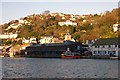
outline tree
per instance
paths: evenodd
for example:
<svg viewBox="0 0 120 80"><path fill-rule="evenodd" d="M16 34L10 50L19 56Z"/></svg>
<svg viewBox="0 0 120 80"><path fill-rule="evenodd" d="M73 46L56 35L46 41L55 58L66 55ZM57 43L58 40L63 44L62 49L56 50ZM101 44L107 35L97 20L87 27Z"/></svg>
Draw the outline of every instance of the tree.
<svg viewBox="0 0 120 80"><path fill-rule="evenodd" d="M68 26L70 30L71 35L72 34L74 34L76 30L74 29L76 28L70 25Z"/></svg>
<svg viewBox="0 0 120 80"><path fill-rule="evenodd" d="M92 30L93 28L93 26L88 23L85 23L87 24L82 24L84 25L80 26L80 30Z"/></svg>
<svg viewBox="0 0 120 80"><path fill-rule="evenodd" d="M80 39L80 34L79 33L75 33L74 35L73 33L73 38L77 41L81 40Z"/></svg>

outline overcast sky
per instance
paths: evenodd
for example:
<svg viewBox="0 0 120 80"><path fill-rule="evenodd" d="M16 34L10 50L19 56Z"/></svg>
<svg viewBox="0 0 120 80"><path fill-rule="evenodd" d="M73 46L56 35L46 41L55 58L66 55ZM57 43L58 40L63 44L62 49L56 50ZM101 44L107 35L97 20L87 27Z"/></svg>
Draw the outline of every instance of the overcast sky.
<svg viewBox="0 0 120 80"><path fill-rule="evenodd" d="M77 15L88 14L94 14L103 12L109 10L107 11L111 11L111 10L118 7L118 0L91 0L92 1L83 0L85 1L81 0L68 0L70 1L66 0L67 1L60 0L62 1L58 0L45 0L40 1L36 0L37 1L31 0L22 0L18 1L14 0L2 0L0 3L0 24L2 24L8 22L12 20L16 20L17 18L17 20L22 17L24 17L28 15L31 15L35 13L36 14L41 14L43 11L48 10L52 13L57 12L73 14L79 14Z"/></svg>

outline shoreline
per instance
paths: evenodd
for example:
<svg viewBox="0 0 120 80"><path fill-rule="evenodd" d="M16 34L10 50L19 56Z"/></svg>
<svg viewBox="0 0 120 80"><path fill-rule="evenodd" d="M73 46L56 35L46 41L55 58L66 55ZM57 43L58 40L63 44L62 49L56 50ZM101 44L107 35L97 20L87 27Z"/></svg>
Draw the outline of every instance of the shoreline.
<svg viewBox="0 0 120 80"><path fill-rule="evenodd" d="M120 57L114 57L102 56L82 56L78 59L105 59L116 60L120 60ZM64 58L58 57L43 57L31 56L26 56L16 55L18 56L10 57L11 58L57 58L62 59ZM0 57L3 58L5 57ZM71 59L72 59L72 58L71 57Z"/></svg>

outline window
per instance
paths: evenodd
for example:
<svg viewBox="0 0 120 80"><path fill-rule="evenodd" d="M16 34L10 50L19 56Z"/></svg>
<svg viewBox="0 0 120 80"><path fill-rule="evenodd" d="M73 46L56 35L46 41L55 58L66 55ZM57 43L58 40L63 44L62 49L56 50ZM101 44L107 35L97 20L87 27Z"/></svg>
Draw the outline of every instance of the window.
<svg viewBox="0 0 120 80"><path fill-rule="evenodd" d="M118 48L120 48L120 45L118 45Z"/></svg>
<svg viewBox="0 0 120 80"><path fill-rule="evenodd" d="M100 51L97 52L100 53Z"/></svg>
<svg viewBox="0 0 120 80"><path fill-rule="evenodd" d="M111 56L115 56L116 52L117 51L108 51L108 54Z"/></svg>
<svg viewBox="0 0 120 80"><path fill-rule="evenodd" d="M117 47L117 45L114 46Z"/></svg>
<svg viewBox="0 0 120 80"><path fill-rule="evenodd" d="M103 49L105 47L103 44Z"/></svg>
<svg viewBox="0 0 120 80"><path fill-rule="evenodd" d="M116 53L116 51L113 51L114 56Z"/></svg>
<svg viewBox="0 0 120 80"><path fill-rule="evenodd" d="M105 50L105 55L107 53Z"/></svg>
<svg viewBox="0 0 120 80"><path fill-rule="evenodd" d="M108 55L110 52L111 51L108 51Z"/></svg>
<svg viewBox="0 0 120 80"><path fill-rule="evenodd" d="M80 46L77 46L77 50L80 50Z"/></svg>
<svg viewBox="0 0 120 80"><path fill-rule="evenodd" d="M94 47L97 48L97 46Z"/></svg>
<svg viewBox="0 0 120 80"><path fill-rule="evenodd" d="M109 48L112 46L108 45Z"/></svg>
<svg viewBox="0 0 120 80"><path fill-rule="evenodd" d="M97 54L97 51L94 51L94 54Z"/></svg>

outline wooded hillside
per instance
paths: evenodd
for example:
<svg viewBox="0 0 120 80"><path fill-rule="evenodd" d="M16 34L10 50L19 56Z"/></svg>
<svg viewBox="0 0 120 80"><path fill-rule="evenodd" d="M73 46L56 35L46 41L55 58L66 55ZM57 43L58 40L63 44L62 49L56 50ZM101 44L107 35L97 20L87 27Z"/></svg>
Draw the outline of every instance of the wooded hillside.
<svg viewBox="0 0 120 80"><path fill-rule="evenodd" d="M52 35L56 37L60 37L63 38L64 34L69 30L72 37L78 41L93 40L91 39L101 38L105 38L116 37L118 36L118 32L113 32L113 24L115 24L119 21L116 21L119 19L120 15L118 15L118 11L120 11L120 9L116 8L118 9L114 9L110 12L111 11L106 11L105 13L100 15L96 14L92 15L93 14L85 15L77 15L67 14L61 13L62 15L61 17L60 13L54 13L41 14L37 14L29 15L20 19L21 20L26 20L26 21L31 23L29 24L25 23L27 24L18 25L20 26L16 29L11 28L7 30L6 30L11 24L15 24L17 25L19 24L19 20L14 20L9 22L2 25L3 31L3 33L7 32L8 33L13 32L11 33L16 33L14 32L18 31L19 37L31 37L33 36L38 38L38 39L42 36L47 36L45 35L50 36ZM73 26L71 25L67 26L65 25L61 26L57 23L60 22L62 22L69 21L67 20L78 23L77 24L77 26ZM76 20L70 20L71 16L72 15L72 18ZM64 14L64 18L63 20L63 16Z"/></svg>

